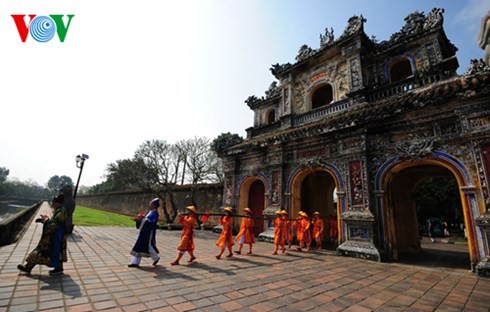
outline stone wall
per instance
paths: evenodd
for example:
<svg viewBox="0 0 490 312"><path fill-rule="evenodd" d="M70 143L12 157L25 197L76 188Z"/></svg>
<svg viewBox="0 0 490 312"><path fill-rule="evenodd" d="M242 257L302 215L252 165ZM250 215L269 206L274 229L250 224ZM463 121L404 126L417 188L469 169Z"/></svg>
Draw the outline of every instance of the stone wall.
<svg viewBox="0 0 490 312"><path fill-rule="evenodd" d="M123 214L130 216L134 216L139 213L146 212L149 201L157 196L156 194L139 191L125 192L118 192L93 195L83 195L77 196L76 201L77 205ZM198 208L198 212L210 211L215 213L222 204L223 184L208 184L206 185L200 185L196 191L195 198ZM191 204L190 197L190 186L177 186L174 192L174 200L179 211L184 212L186 206ZM161 220L163 220L163 212L160 210ZM170 204L167 200L168 211L170 211Z"/></svg>

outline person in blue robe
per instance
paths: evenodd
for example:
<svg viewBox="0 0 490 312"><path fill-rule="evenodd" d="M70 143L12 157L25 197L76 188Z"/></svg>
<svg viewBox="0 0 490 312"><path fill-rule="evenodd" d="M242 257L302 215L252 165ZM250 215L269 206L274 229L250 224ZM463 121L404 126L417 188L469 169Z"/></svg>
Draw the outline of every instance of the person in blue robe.
<svg viewBox="0 0 490 312"><path fill-rule="evenodd" d="M156 245L156 235L157 223L159 216L158 212L158 208L160 205L159 198L155 198L150 202L148 207L149 211L143 220L139 228L139 234L137 240L130 253L132 255L130 263L127 267L139 267L142 257L151 257L154 267L158 263L160 259L159 255L159 251Z"/></svg>

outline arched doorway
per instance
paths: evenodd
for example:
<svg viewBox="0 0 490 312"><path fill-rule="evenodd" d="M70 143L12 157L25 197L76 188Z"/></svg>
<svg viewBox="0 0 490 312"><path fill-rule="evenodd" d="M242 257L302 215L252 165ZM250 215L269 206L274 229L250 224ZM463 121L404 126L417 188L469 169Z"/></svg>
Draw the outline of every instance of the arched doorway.
<svg viewBox="0 0 490 312"><path fill-rule="evenodd" d="M337 218L340 214L339 210L340 204L334 192L338 187L338 183L335 175L329 170L323 167L318 167L311 170L302 170L297 173L294 178L291 185L292 192L291 213L291 217L296 217L299 211L304 211L311 217L317 210L324 221L324 228L323 247L335 248L340 237L334 239L329 237L331 223L327 221L331 216L336 218L337 222L333 222L337 228L338 234L339 223Z"/></svg>
<svg viewBox="0 0 490 312"><path fill-rule="evenodd" d="M389 251L393 260L431 266L457 267L466 269L470 267L470 261L469 245L464 239L463 229L459 228L461 223L467 224L468 220L463 210L464 196L460 190L460 182L452 171L441 163L431 160L419 160L421 161L401 163L393 167L385 177L385 193L384 200L386 220L386 232ZM426 203L444 191L450 198L445 201L436 201L438 207L431 207ZM429 220L433 229L432 233L435 238L436 243L432 243L429 237L428 228ZM442 231L445 223L452 235L445 237ZM433 181L440 181L434 185ZM448 190L442 190L447 186ZM425 188L426 193L422 192Z"/></svg>
<svg viewBox="0 0 490 312"><path fill-rule="evenodd" d="M256 236L261 233L264 229L264 221L256 220L263 217L262 213L264 209L264 197L265 191L264 184L259 180L255 180L250 187L249 193L248 206L252 212L252 218L256 218L254 221L253 233Z"/></svg>
<svg viewBox="0 0 490 312"><path fill-rule="evenodd" d="M263 218L263 212L265 208L266 200L265 193L266 195L266 187L264 182L261 178L257 177L248 177L243 180L240 187L240 193L238 203L238 210L239 214L243 214L243 209L246 207L250 208L252 212L252 217L257 217L254 220L254 225L253 232L256 237L259 234L264 231L264 223L266 222L259 219Z"/></svg>

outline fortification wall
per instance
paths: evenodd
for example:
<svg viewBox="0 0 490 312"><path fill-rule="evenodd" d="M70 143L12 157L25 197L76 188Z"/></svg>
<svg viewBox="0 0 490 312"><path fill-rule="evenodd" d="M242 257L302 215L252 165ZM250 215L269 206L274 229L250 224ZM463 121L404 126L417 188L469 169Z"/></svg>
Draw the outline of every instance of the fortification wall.
<svg viewBox="0 0 490 312"><path fill-rule="evenodd" d="M157 196L156 194L147 192L137 191L130 192L126 191L93 195L84 195L77 196L76 201L77 205L123 214L130 216L134 216L139 213L146 212L149 201ZM200 185L197 189L194 197L196 201L199 212L209 211L212 212L218 211L218 209L222 204L223 184L209 184L207 185ZM191 205L190 194L190 186L180 186L174 190L174 200L179 211L184 212L186 206ZM169 199L167 200L167 211L171 211ZM159 214L163 215L162 210Z"/></svg>

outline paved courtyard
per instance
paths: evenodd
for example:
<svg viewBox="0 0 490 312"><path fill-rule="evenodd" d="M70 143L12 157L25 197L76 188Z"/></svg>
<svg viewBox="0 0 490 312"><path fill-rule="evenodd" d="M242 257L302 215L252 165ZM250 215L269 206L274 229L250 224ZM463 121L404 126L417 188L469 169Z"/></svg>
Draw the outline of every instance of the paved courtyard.
<svg viewBox="0 0 490 312"><path fill-rule="evenodd" d="M253 255L237 255L230 259L224 258L218 260L214 257L219 249L214 245L218 234L207 231L196 231L196 263L186 264L188 254L184 256L179 266L171 266L170 262L175 259L180 232L172 231L158 231L157 238L161 259L157 267L152 267L150 259L143 259L141 268L128 268L130 250L138 234L136 229L116 227L77 227L68 242L69 261L65 266L65 275L49 277L47 267L36 266L30 276L19 273L16 267L35 246L40 236L41 228L39 224L33 223L18 243L0 248L0 311L257 311L490 311L490 278L480 278L466 268L434 266L430 267L396 263L381 263L335 256L334 252L325 250L302 253L290 250L276 256L272 255L273 244L260 242L255 245ZM45 203L41 208L45 212L48 208Z"/></svg>

